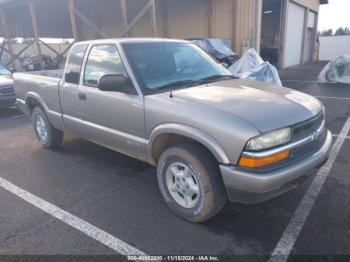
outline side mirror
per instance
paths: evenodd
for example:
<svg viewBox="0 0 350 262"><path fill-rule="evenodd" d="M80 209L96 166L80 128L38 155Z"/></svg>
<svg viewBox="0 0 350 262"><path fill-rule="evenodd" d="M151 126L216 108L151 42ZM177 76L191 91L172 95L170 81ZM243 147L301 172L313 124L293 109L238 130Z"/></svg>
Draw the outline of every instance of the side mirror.
<svg viewBox="0 0 350 262"><path fill-rule="evenodd" d="M137 94L136 90L134 88L131 83L130 79L121 74L108 74L110 75L105 75L100 78L98 84L98 88L102 91L119 92L129 94Z"/></svg>

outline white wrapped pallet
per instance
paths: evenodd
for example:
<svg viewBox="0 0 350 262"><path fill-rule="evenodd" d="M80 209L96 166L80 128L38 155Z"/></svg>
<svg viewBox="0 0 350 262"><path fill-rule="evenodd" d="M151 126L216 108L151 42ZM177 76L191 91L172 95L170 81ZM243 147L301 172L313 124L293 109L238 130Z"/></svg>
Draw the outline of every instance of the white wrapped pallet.
<svg viewBox="0 0 350 262"><path fill-rule="evenodd" d="M267 83L282 86L282 82L281 81L277 69L272 65L268 62L264 62L258 53L253 49L249 49L241 58L228 69L233 75L237 77L246 79L250 79Z"/></svg>
<svg viewBox="0 0 350 262"><path fill-rule="evenodd" d="M345 83L350 84L350 56L348 55L341 55L334 60L328 63L323 69L320 73L318 78L319 82L326 83Z"/></svg>

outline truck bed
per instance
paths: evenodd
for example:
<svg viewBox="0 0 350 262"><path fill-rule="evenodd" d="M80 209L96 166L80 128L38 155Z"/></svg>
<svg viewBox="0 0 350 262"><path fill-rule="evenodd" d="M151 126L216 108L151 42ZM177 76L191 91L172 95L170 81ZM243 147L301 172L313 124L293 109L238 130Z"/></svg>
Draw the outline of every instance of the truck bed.
<svg viewBox="0 0 350 262"><path fill-rule="evenodd" d="M59 99L59 84L63 76L63 70L48 70L46 71L40 71L24 73L15 73L13 77L15 89L19 103L25 104L29 102L31 98L35 99L35 100L40 102L40 106L44 109L49 119L54 125L61 126L62 124L62 113L60 104Z"/></svg>
<svg viewBox="0 0 350 262"><path fill-rule="evenodd" d="M62 79L64 72L63 70L46 70L42 71L37 71L25 73L22 74L26 74L40 76L46 77L57 78Z"/></svg>

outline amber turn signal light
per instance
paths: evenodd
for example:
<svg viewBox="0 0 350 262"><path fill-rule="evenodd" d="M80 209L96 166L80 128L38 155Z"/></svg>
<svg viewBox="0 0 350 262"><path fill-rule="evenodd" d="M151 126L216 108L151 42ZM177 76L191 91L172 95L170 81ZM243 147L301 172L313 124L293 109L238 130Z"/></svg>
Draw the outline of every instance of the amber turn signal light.
<svg viewBox="0 0 350 262"><path fill-rule="evenodd" d="M277 154L262 158L257 158L241 157L241 158L239 162L239 166L243 167L252 168L258 168L263 167L279 162L288 158L289 158L290 154L290 151L284 151L282 152Z"/></svg>

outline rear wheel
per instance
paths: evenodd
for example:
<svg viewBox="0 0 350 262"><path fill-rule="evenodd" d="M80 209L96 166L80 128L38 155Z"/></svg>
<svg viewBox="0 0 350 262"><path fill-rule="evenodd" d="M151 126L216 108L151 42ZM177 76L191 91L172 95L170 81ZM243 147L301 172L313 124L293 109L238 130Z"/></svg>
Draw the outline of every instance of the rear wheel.
<svg viewBox="0 0 350 262"><path fill-rule="evenodd" d="M161 155L158 165L158 181L161 192L167 204L175 213L183 218L192 222L202 222L208 220L219 212L225 204L226 199L226 195L221 176L217 162L206 149L195 144L182 144L184 145L175 146L168 149Z"/></svg>
<svg viewBox="0 0 350 262"><path fill-rule="evenodd" d="M32 120L34 128L35 133L38 140L41 145L46 148L51 148L57 146L61 144L63 139L63 132L53 127L52 125L43 111L40 107L35 107L32 113Z"/></svg>

